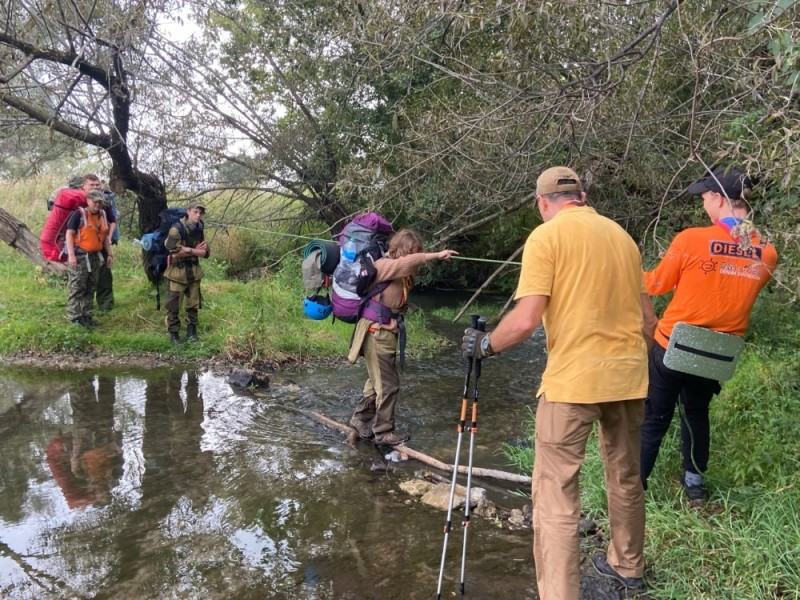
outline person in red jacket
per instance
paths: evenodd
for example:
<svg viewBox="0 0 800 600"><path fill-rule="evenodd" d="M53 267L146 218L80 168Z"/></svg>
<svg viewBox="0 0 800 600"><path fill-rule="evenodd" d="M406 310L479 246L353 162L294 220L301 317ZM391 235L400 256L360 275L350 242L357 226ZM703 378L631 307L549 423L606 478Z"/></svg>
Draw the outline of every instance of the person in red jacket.
<svg viewBox="0 0 800 600"><path fill-rule="evenodd" d="M655 334L655 343L649 358L649 383L641 441L641 476L644 487L655 464L662 440L668 429L679 400L681 407L681 442L684 472L681 479L687 498L700 501L708 498L703 475L708 465L710 442L709 407L712 397L722 389L716 380L671 369L664 365L664 358L674 326L680 322L736 336L744 336L757 295L770 279L777 262L777 253L773 246L764 241L748 220L751 181L738 169L721 167L688 187L688 193L700 195L712 226L687 228L676 236L660 263L653 271L645 273L647 291L651 296L675 292L658 323Z"/></svg>

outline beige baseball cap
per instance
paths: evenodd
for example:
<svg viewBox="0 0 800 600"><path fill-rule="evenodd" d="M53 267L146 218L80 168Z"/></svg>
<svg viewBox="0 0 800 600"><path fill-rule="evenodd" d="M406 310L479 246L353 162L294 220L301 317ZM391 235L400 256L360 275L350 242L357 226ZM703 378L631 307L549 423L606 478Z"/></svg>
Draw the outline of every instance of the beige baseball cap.
<svg viewBox="0 0 800 600"><path fill-rule="evenodd" d="M537 196L542 195L546 195L554 193L575 191L582 192L583 190L580 180L575 172L570 168L563 166L556 166L548 169L543 172L537 180L536 191Z"/></svg>

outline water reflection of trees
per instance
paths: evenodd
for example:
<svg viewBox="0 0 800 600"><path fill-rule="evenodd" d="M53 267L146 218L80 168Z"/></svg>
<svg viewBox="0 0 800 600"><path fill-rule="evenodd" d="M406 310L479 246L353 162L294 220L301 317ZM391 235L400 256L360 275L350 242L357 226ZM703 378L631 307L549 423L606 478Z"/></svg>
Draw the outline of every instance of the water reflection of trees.
<svg viewBox="0 0 800 600"><path fill-rule="evenodd" d="M411 582L415 592L421 591L414 574L436 581L428 560L441 552L441 515L406 505L406 499L393 493L398 479L394 473L372 473L366 467L378 451L366 444L354 449L291 411L282 410L282 395L265 400L233 393L221 378L211 374L153 371L145 377L121 376L96 377L95 403L76 419L69 397L87 381L69 381L57 394L25 397L18 427L0 440L0 449L17 467L0 463L0 473L13 472L15 478L0 481L13 487L0 492L0 598L206 598L396 598ZM79 422L98 425L88 438L100 447L111 438L123 448L122 478L111 477L110 500L71 509L48 467L45 450L54 438L66 434L83 435ZM342 383L332 374L321 386L335 404ZM489 553L500 561L507 556L493 547ZM313 390L307 402L326 402ZM298 403L292 391L285 404ZM521 554L529 556L527 537ZM107 434L112 414L113 434Z"/></svg>
<svg viewBox="0 0 800 600"><path fill-rule="evenodd" d="M0 445L4 458L0 466L0 556L6 563L0 583L0 597L12 593L73 597L94 596L96 588L105 590L95 597L122 597L131 583L151 580L156 565L169 571L175 566L173 528L182 526L181 513L197 513L208 499L211 453L200 451L204 410L197 374L171 371L151 374L147 381L106 375L69 374L60 381L20 385L14 400L0 406L3 430ZM120 486L124 460L140 460L144 468L128 467L127 481ZM127 597L147 597L135 591L147 588L135 584ZM159 585L179 579L159 574Z"/></svg>
<svg viewBox="0 0 800 600"><path fill-rule="evenodd" d="M208 477L211 471L212 457L210 452L202 452L200 444L203 432L204 407L197 374L170 370L164 377L148 379L145 395L144 431L141 450L145 467L141 480L140 499L136 508L123 516L114 535L114 545L118 556L114 566L113 583L98 594L96 598L129 597L140 597L149 586L159 586L175 577L163 577L164 572L186 571L186 565L179 564L180 556L175 553L172 540L176 533L170 529L180 528L183 520L170 518L177 511L198 512L208 497Z"/></svg>

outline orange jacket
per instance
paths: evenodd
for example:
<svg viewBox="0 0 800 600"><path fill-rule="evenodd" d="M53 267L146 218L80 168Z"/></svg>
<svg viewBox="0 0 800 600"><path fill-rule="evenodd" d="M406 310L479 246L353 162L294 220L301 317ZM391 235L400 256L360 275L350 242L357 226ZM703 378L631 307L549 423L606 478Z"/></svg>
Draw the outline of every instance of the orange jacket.
<svg viewBox="0 0 800 600"><path fill-rule="evenodd" d="M674 290L674 294L658 324L654 339L666 349L675 322L684 322L721 332L743 336L747 330L750 314L758 294L769 280L777 263L777 252L771 244L762 242L757 233L752 234L750 247L738 244L723 226L716 224L711 226L686 229L676 236L658 266L652 271L644 273L648 295L661 295Z"/></svg>

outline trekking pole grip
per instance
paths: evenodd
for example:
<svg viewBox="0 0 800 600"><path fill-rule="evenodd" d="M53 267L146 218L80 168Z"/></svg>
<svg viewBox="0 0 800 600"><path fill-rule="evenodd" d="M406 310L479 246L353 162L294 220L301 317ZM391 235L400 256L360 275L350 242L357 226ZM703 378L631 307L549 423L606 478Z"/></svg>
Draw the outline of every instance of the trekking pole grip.
<svg viewBox="0 0 800 600"><path fill-rule="evenodd" d="M479 322L480 316L477 314L471 314L471 323L470 327L473 329L478 329ZM465 365L469 375L472 371L473 361L473 357L467 357Z"/></svg>

